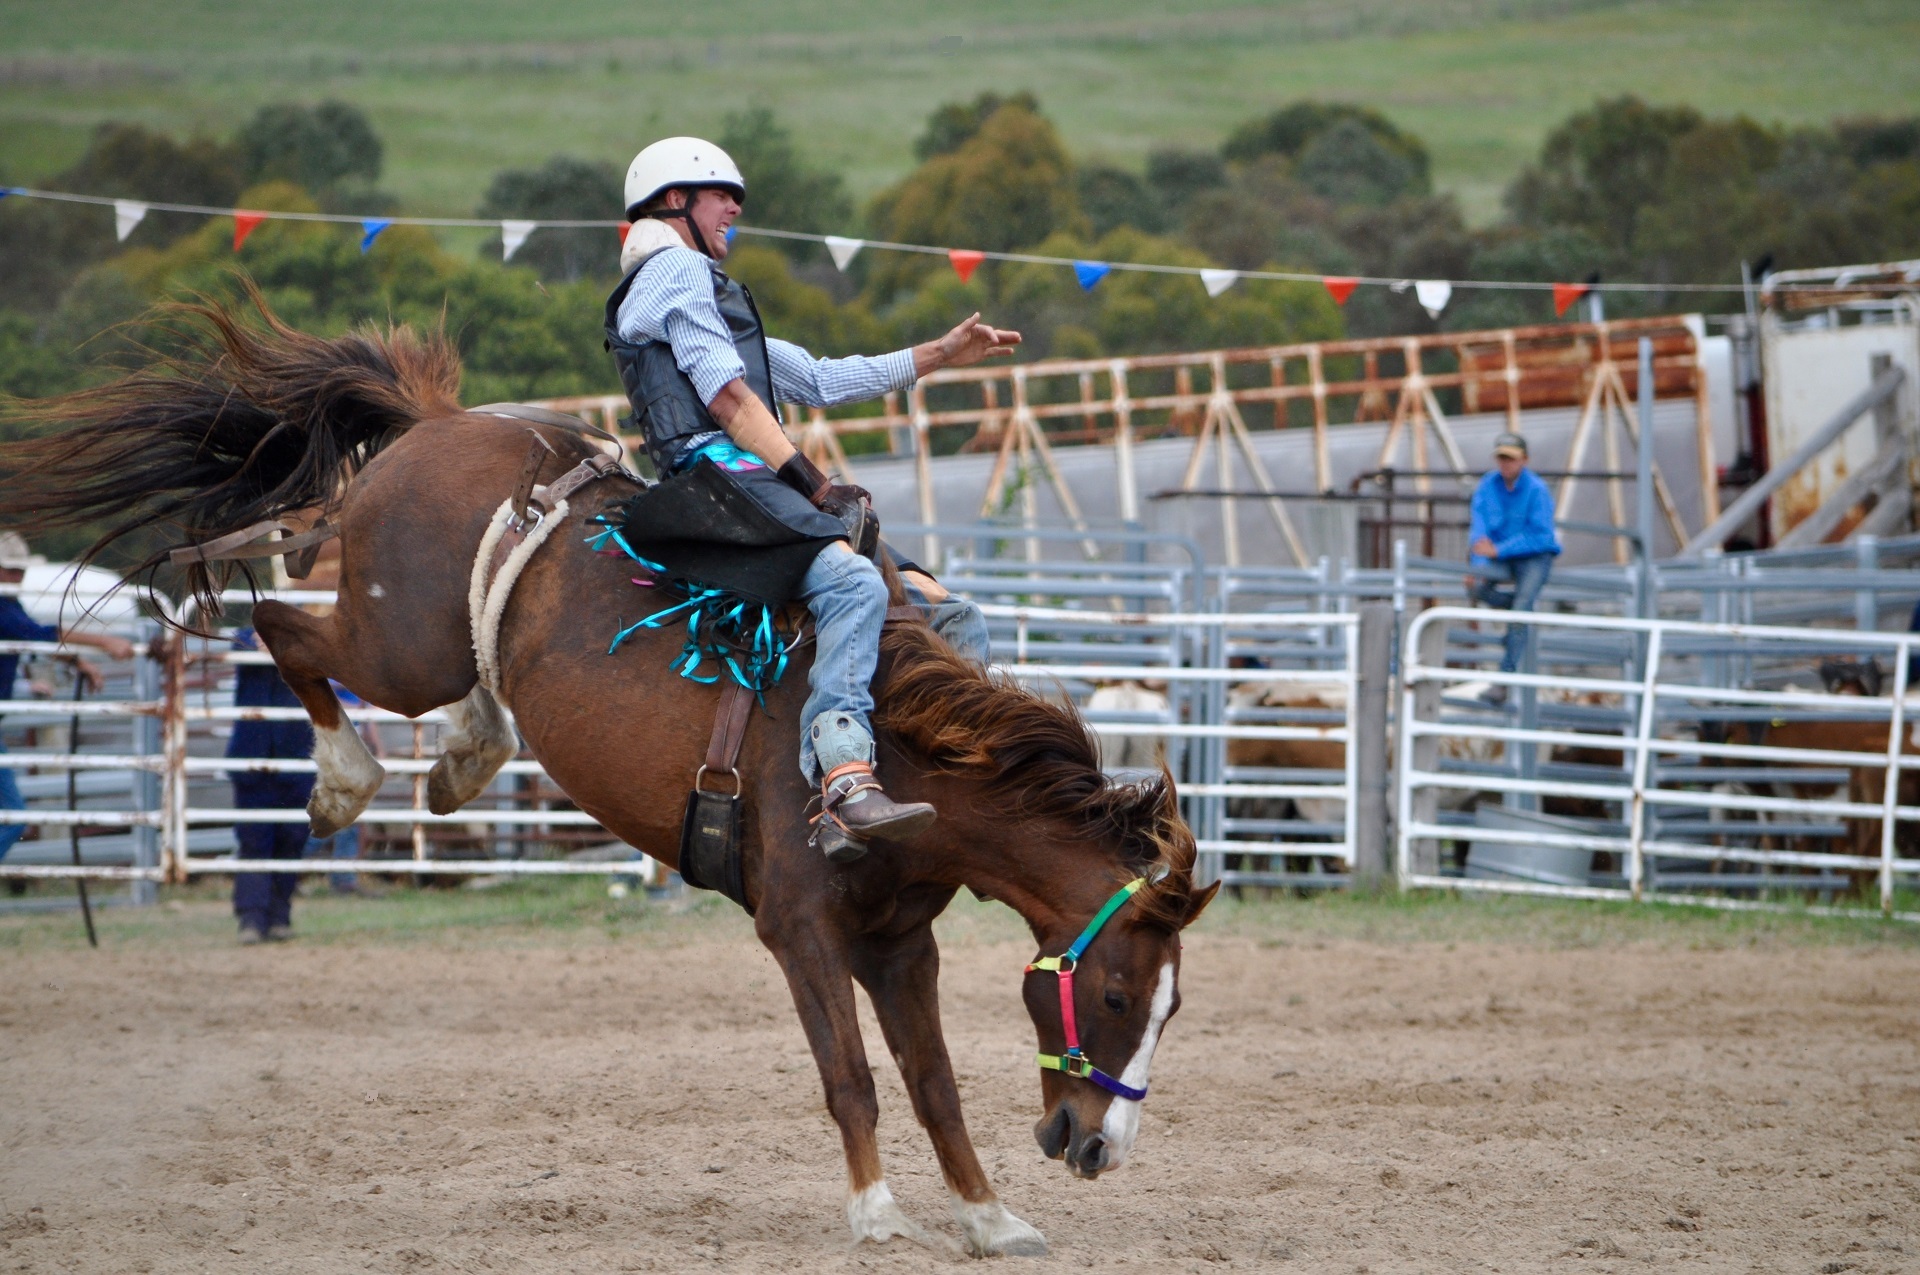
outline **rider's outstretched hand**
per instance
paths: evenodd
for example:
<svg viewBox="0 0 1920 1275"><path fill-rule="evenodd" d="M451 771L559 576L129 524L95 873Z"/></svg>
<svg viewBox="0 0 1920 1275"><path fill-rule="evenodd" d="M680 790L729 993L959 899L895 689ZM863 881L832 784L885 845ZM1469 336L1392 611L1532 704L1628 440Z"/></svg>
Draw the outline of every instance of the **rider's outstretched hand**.
<svg viewBox="0 0 1920 1275"><path fill-rule="evenodd" d="M916 375L921 376L943 367L963 367L976 364L990 357L1010 356L1023 339L1018 331L994 328L980 321L980 315L976 312L939 339L914 347Z"/></svg>

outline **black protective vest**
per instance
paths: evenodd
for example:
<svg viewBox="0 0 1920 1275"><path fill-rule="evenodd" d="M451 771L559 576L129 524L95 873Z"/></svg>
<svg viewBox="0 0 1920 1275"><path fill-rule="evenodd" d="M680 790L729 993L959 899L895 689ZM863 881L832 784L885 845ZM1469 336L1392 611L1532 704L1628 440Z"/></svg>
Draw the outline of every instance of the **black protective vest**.
<svg viewBox="0 0 1920 1275"><path fill-rule="evenodd" d="M709 412L689 377L679 367L667 341L628 342L618 332L618 312L639 272L658 252L646 256L626 275L608 299L605 312L606 339L633 410L634 422L647 441L647 451L663 474L688 438L722 429ZM728 326L745 371L745 382L778 418L763 325L749 290L709 261L718 309Z"/></svg>

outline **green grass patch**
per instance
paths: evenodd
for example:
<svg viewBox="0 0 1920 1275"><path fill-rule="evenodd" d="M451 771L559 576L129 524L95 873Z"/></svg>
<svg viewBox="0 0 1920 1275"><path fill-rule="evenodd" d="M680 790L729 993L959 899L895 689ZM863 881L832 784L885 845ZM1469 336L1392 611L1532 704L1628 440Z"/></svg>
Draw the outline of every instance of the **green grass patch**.
<svg viewBox="0 0 1920 1275"><path fill-rule="evenodd" d="M1623 93L1792 124L1862 113L1909 113L1920 94L1920 1L1868 0L1842 5L1776 0L1284 0L1063 0L1040 9L1008 0L982 0L964 13L888 0L741 3L686 10L591 0L555 7L482 0L381 6L295 0L264 7L228 1L99 0L59 6L0 0L0 170L21 181L58 169L77 130L113 117L186 132L229 133L263 102L338 97L367 108L389 144L386 182L415 213L470 213L494 171L565 152L624 164L642 142L670 132L713 132L727 109L765 102L793 127L805 150L867 194L911 168L911 144L933 106L988 90L1035 89L1076 155L1138 163L1155 145L1216 146L1232 124L1300 97L1340 99L1376 106L1429 143L1439 186L1457 193L1478 221L1497 213L1499 193L1555 123L1599 98Z"/></svg>
<svg viewBox="0 0 1920 1275"><path fill-rule="evenodd" d="M1920 951L1920 925L1862 917L1826 917L1789 902L1769 912L1425 892L1402 896L1389 891L1217 900L1198 924L1199 933L1247 938L1277 946L1347 941L1388 945L1486 943L1557 949L1649 945L1694 949L1850 946ZM296 942L309 945L536 947L613 944L672 945L715 940L754 942L751 919L716 895L699 893L674 901L609 897L603 878L529 878L479 889L389 885L377 897L339 896L313 888L294 903ZM209 879L167 890L156 908L109 906L95 910L103 946L140 948L225 946L236 942L226 881ZM942 942L952 945L1027 942L1025 926L1011 910L961 893L938 923ZM84 946L79 915L69 911L0 915L0 952ZM63 897L66 887L42 886L34 897ZM1905 897L1901 910L1920 911L1920 899Z"/></svg>

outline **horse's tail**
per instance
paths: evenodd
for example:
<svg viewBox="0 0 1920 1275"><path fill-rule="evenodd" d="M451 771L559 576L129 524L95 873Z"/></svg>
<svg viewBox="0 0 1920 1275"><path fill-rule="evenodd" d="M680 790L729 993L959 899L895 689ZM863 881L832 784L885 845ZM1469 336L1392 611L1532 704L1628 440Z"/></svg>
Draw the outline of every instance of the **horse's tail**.
<svg viewBox="0 0 1920 1275"><path fill-rule="evenodd" d="M279 321L252 282L243 280L249 306L230 308L210 299L161 305L150 318L160 347L145 366L111 383L45 400L11 402L6 414L26 427L24 440L0 444L0 523L24 530L104 526L80 560L88 563L124 539L137 560L131 576L149 581L173 545L209 539L287 514L335 507L350 475L413 423L460 412L458 355L438 331L422 336L405 327L357 331L330 340L304 334ZM189 570L188 587L208 600L220 583L203 563Z"/></svg>

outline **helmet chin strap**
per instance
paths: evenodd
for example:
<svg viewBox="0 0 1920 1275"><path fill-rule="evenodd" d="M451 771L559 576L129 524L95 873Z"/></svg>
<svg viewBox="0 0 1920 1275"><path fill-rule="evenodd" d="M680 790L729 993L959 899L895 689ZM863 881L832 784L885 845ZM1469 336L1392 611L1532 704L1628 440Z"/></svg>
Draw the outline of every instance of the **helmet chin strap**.
<svg viewBox="0 0 1920 1275"><path fill-rule="evenodd" d="M698 225L690 215L698 192L698 188L687 190L687 203L679 208L663 208L644 214L648 219L671 220L683 220L686 224L696 249L713 260L718 260L706 241Z"/></svg>

